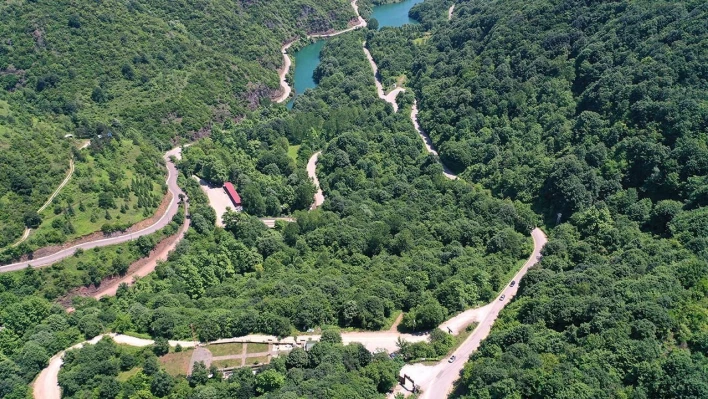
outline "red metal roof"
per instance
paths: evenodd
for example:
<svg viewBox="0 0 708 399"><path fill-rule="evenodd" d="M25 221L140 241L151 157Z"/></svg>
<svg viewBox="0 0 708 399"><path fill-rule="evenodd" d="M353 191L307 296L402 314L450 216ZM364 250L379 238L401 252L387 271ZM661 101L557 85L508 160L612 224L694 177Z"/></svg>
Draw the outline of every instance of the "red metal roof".
<svg viewBox="0 0 708 399"><path fill-rule="evenodd" d="M227 193L233 202L235 206L241 206L241 199L239 195L231 182L225 182L224 184L224 188Z"/></svg>

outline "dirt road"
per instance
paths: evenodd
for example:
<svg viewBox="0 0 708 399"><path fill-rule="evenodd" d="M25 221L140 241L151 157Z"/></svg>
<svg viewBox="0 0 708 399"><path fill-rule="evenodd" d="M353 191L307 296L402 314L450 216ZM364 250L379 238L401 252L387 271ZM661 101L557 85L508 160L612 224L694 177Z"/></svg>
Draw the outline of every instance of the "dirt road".
<svg viewBox="0 0 708 399"><path fill-rule="evenodd" d="M358 9L357 0L352 0L351 5L357 17L357 23L354 25L348 28L330 33L308 35L308 38L326 38L335 36L352 31L357 29L362 28L367 26L367 22L363 19L359 13Z"/></svg>
<svg viewBox="0 0 708 399"><path fill-rule="evenodd" d="M374 74L376 89L377 87L377 93L379 98L384 100L392 105L394 112L398 112L398 105L396 101L397 95L406 90L402 87L398 87L386 94L381 83L377 65L368 49L366 47L366 41L363 45L363 50L370 64Z"/></svg>
<svg viewBox="0 0 708 399"><path fill-rule="evenodd" d="M292 41L282 46L281 51L283 58L283 66L279 69L280 85L282 94L278 97L273 100L277 103L281 103L288 99L292 91L291 87L288 83L286 79L288 73L292 63L287 51L289 48L295 41Z"/></svg>
<svg viewBox="0 0 708 399"><path fill-rule="evenodd" d="M412 108L410 117L415 129L418 133L424 142L427 151L432 154L438 156L438 153L435 148L429 135L421 129L417 118L418 114L417 104L417 100L414 100ZM445 164L441 162L443 169L443 175L449 179L454 180L458 178Z"/></svg>
<svg viewBox="0 0 708 399"><path fill-rule="evenodd" d="M319 184L319 181L316 174L316 167L318 158L321 154L321 151L312 155L308 161L307 167L307 171L308 175L313 181L315 185L317 190L315 194L314 201L310 209L315 209L320 206L321 206L324 201L324 196Z"/></svg>
<svg viewBox="0 0 708 399"><path fill-rule="evenodd" d="M405 374L411 377L421 388L423 392L419 399L430 399L447 397L452 390L454 382L459 378L460 373L471 354L476 351L480 344L489 334L492 326L497 318L499 313L511 300L516 294L521 280L531 266L537 263L540 257L540 252L548 239L541 229L536 228L531 232L534 243L534 249L528 260L512 279L518 283L513 287L507 286L493 302L486 306L486 313L474 331L453 354L457 359L449 364L446 358L434 366L427 366L419 364L413 365L405 365L400 374ZM502 294L506 296L503 301L499 300Z"/></svg>
<svg viewBox="0 0 708 399"><path fill-rule="evenodd" d="M183 193L177 184L177 170L174 164L171 162L170 157L174 156L179 159L181 156L181 148L178 147L167 152L164 156L166 162L168 173L166 181L168 188L168 195L171 195L171 200L169 205L159 220L152 225L133 233L127 233L92 241L86 242L69 247L47 256L27 261L18 262L0 267L0 273L19 270L23 269L29 266L36 267L42 267L50 265L74 254L77 249L88 249L116 244L136 239L141 236L151 234L166 226L177 212L179 207L179 195Z"/></svg>
<svg viewBox="0 0 708 399"><path fill-rule="evenodd" d="M416 365L406 365L401 372L413 377L414 381L425 390L423 398L432 398L443 397L451 388L466 360L478 347L480 343L488 334L500 311L518 291L518 284L513 287L508 286L501 292L507 296L503 302L496 299L491 303L482 307L466 311L441 324L438 328L447 331L449 326L455 335L472 322L479 322L478 327L454 353L458 360L450 364L444 361L434 366ZM419 342L428 340L428 333L412 334L402 334L395 331L382 331L378 332L346 332L341 334L344 345L356 342L361 343L371 351L382 349L392 352L398 349L397 343L400 338L410 342ZM34 399L60 399L61 393L56 379L62 363L63 351L51 358L48 366L43 370L33 384ZM248 336L222 339L211 342L209 344L231 343L238 342L245 343L249 342L289 344L303 343L309 340L319 341L320 335L302 335L280 339L274 336L253 334ZM546 241L546 235L538 228L532 231L534 249L530 257L513 279L518 283L526 273L529 267L537 262L542 248ZM140 347L151 345L155 341L119 334L104 334L113 338L117 343ZM171 346L179 345L185 348L195 347L196 343L192 341L168 341ZM70 348L77 348L87 343L94 343L101 339L102 335L89 341L75 345Z"/></svg>
<svg viewBox="0 0 708 399"><path fill-rule="evenodd" d="M297 39L285 44L281 48L281 52L283 55L283 66L277 71L279 71L281 94L272 100L277 103L281 103L288 99L292 92L292 88L287 82L286 77L292 64L292 62L287 52L290 47ZM357 0L353 0L351 4L357 17L357 23L354 25L348 28L330 33L317 34L307 35L307 38L326 38L335 36L361 28L368 26L366 22L360 15L358 9Z"/></svg>

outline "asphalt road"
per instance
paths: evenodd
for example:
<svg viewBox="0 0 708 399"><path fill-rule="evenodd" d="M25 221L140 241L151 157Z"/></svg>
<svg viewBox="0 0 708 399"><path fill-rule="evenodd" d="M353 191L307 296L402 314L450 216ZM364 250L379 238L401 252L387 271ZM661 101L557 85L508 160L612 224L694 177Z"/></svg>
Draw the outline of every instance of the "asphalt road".
<svg viewBox="0 0 708 399"><path fill-rule="evenodd" d="M495 300L491 303L482 307L466 311L441 324L439 328L446 331L449 326L455 334L475 320L480 323L476 329L454 353L457 358L455 362L449 363L445 360L435 366L415 365L406 365L401 372L413 377L414 381L424 389L423 398L435 398L444 397L449 392L468 358L478 347L481 341L486 338L499 312L517 292L518 284L513 287L507 286L502 292L506 297L504 301ZM356 342L361 343L371 351L382 349L392 352L398 349L397 344L399 338L412 342L428 341L428 334L403 334L393 331L380 331L376 332L348 332L342 333L343 344ZM63 351L51 358L48 365L40 374L33 384L34 399L60 399L61 394L57 378L62 363ZM309 340L319 341L320 335L302 335L280 339L274 336L253 334L249 336L220 339L209 344L241 342L253 342L290 344L303 343ZM546 241L546 235L538 228L532 231L534 250L530 257L513 279L518 282L526 273L529 267L537 262L542 248ZM120 344L141 347L150 345L155 341L118 334L106 334ZM195 341L169 341L171 346L180 345L185 348L194 347ZM86 343L96 343L103 336L98 336L91 340L74 346L70 349L80 347Z"/></svg>
<svg viewBox="0 0 708 399"><path fill-rule="evenodd" d="M165 212L156 223L141 230L136 232L122 234L106 238L79 244L62 250L51 255L27 261L19 262L3 266L0 266L0 273L14 271L23 269L29 266L37 268L47 266L73 255L77 249L88 249L117 244L136 239L142 236L151 234L166 226L177 212L179 207L179 195L183 193L177 184L177 171L175 165L171 162L169 158L174 155L177 159L181 158L181 148L179 147L166 152L164 156L168 171L168 176L166 182L168 187L168 191L172 194L172 198Z"/></svg>
<svg viewBox="0 0 708 399"><path fill-rule="evenodd" d="M488 313L473 332L453 354L457 359L451 363L446 359L433 366L415 365L405 365L400 374L409 375L421 388L423 392L419 399L445 398L452 391L454 383L459 377L464 366L471 354L477 350L480 344L488 335L499 313L517 293L519 283L530 267L537 263L540 258L540 252L548 239L541 229L536 228L531 232L534 244L534 249L530 257L513 279L518 283L513 287L507 286L493 302L489 304ZM506 296L503 301L499 300L502 294Z"/></svg>

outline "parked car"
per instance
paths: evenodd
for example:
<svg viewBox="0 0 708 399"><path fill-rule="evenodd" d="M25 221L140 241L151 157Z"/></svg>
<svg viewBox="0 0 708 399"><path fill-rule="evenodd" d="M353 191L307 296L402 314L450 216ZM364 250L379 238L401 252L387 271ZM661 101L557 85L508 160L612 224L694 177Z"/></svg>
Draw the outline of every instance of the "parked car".
<svg viewBox="0 0 708 399"><path fill-rule="evenodd" d="M514 287L516 283L516 281L514 280L510 283L510 287Z"/></svg>
<svg viewBox="0 0 708 399"><path fill-rule="evenodd" d="M504 294L500 296L499 300L502 301L505 299L505 295Z"/></svg>
<svg viewBox="0 0 708 399"><path fill-rule="evenodd" d="M448 361L450 363L454 362L456 360L456 356L451 356Z"/></svg>

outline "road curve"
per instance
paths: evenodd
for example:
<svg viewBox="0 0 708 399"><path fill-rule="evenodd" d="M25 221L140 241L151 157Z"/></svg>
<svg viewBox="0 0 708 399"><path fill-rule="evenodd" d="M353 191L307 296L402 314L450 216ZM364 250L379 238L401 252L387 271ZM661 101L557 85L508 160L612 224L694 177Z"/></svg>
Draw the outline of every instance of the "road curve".
<svg viewBox="0 0 708 399"><path fill-rule="evenodd" d="M460 373L471 354L477 350L480 344L488 335L499 313L510 301L516 294L519 287L519 283L530 267L537 263L540 258L540 253L547 240L545 233L536 227L531 233L534 244L533 252L521 269L517 272L513 279L517 284L513 287L507 286L492 303L488 305L487 313L472 333L453 354L457 359L449 364L446 358L434 366L427 366L420 364L404 366L400 373L410 376L421 388L423 392L419 399L430 399L447 397L452 390L454 383L459 377ZM502 294L506 296L503 301L499 300Z"/></svg>
<svg viewBox="0 0 708 399"><path fill-rule="evenodd" d="M393 90L387 94L385 92L382 84L379 78L379 74L377 65L374 60L370 52L366 47L366 41L363 45L363 50L370 64L374 74L375 83L377 90L378 97L391 104L395 112L399 111L398 110L398 105L396 101L397 95L406 90L402 87L398 87Z"/></svg>
<svg viewBox="0 0 708 399"><path fill-rule="evenodd" d="M286 77L292 64L292 62L287 52L289 48L297 39L285 44L281 49L281 53L283 54L283 65L279 70L281 95L273 99L276 103L281 103L290 97L292 90L291 86L287 82ZM335 36L361 28L366 27L368 23L360 16L358 9L357 0L353 0L351 3L358 20L357 24L342 30L329 33L307 35L307 38L327 38Z"/></svg>
<svg viewBox="0 0 708 399"><path fill-rule="evenodd" d="M179 195L183 193L177 184L177 177L178 173L175 165L171 162L170 157L181 158L181 148L177 147L165 153L164 158L166 162L168 173L166 181L168 190L172 197L170 203L165 212L154 224L136 232L130 233L126 233L111 237L96 240L75 245L44 257L15 263L3 266L0 266L0 273L14 271L23 269L29 266L37 268L50 265L74 254L77 249L88 249L117 244L132 240L142 236L151 234L166 226L177 212L179 207Z"/></svg>
<svg viewBox="0 0 708 399"><path fill-rule="evenodd" d="M310 210L316 209L317 207L321 206L324 201L324 197L316 173L316 167L318 158L321 154L321 150L311 156L309 160L308 159L307 170L308 175L312 180L316 187L316 192L314 196L314 203L311 205Z"/></svg>
<svg viewBox="0 0 708 399"><path fill-rule="evenodd" d="M442 362L434 366L414 365L406 365L401 372L413 377L414 381L424 389L423 398L434 398L443 397L442 393L450 391L466 360L488 334L499 312L517 292L518 284L513 287L507 286L501 293L506 294L506 301L499 301L497 297L491 304L463 312L440 325L439 328L445 330L450 327L456 335L469 323L477 320L480 324L476 329L454 353L459 360L452 363ZM398 338L411 342L427 341L428 333L414 334L403 334L393 331L379 331L377 332L346 332L341 334L344 345L355 342L361 343L371 351L382 349L392 352L397 350ZM50 359L48 366L41 372L33 384L33 394L35 399L60 399L61 393L58 383L58 373L63 362L62 358L66 351L62 351ZM318 341L321 335L304 335L280 339L274 336L253 334L249 336L220 339L209 343L212 344L240 342L281 343L302 343L308 340ZM531 232L534 243L534 249L530 257L513 279L518 282L526 273L529 267L535 264L546 241L546 235L537 227ZM79 348L88 343L95 344L104 336L109 336L120 344L142 347L154 344L153 340L139 338L113 333L98 336L90 340L73 346L66 350ZM193 347L197 344L192 341L169 341L171 346Z"/></svg>
<svg viewBox="0 0 708 399"><path fill-rule="evenodd" d="M358 20L356 24L348 28L330 33L318 34L313 34L306 36L309 38L326 38L335 36L355 30L361 28L366 27L367 23L361 16L358 9L357 0L353 0L351 3L352 8L353 8Z"/></svg>
<svg viewBox="0 0 708 399"><path fill-rule="evenodd" d="M417 100L414 100L412 108L410 117L415 129L418 133L424 142L427 151L432 154L438 157L438 153L435 148L429 135L421 129L417 118L418 114L417 104ZM444 163L440 162L443 168L443 175L449 179L454 180L458 179L458 176L453 173Z"/></svg>

